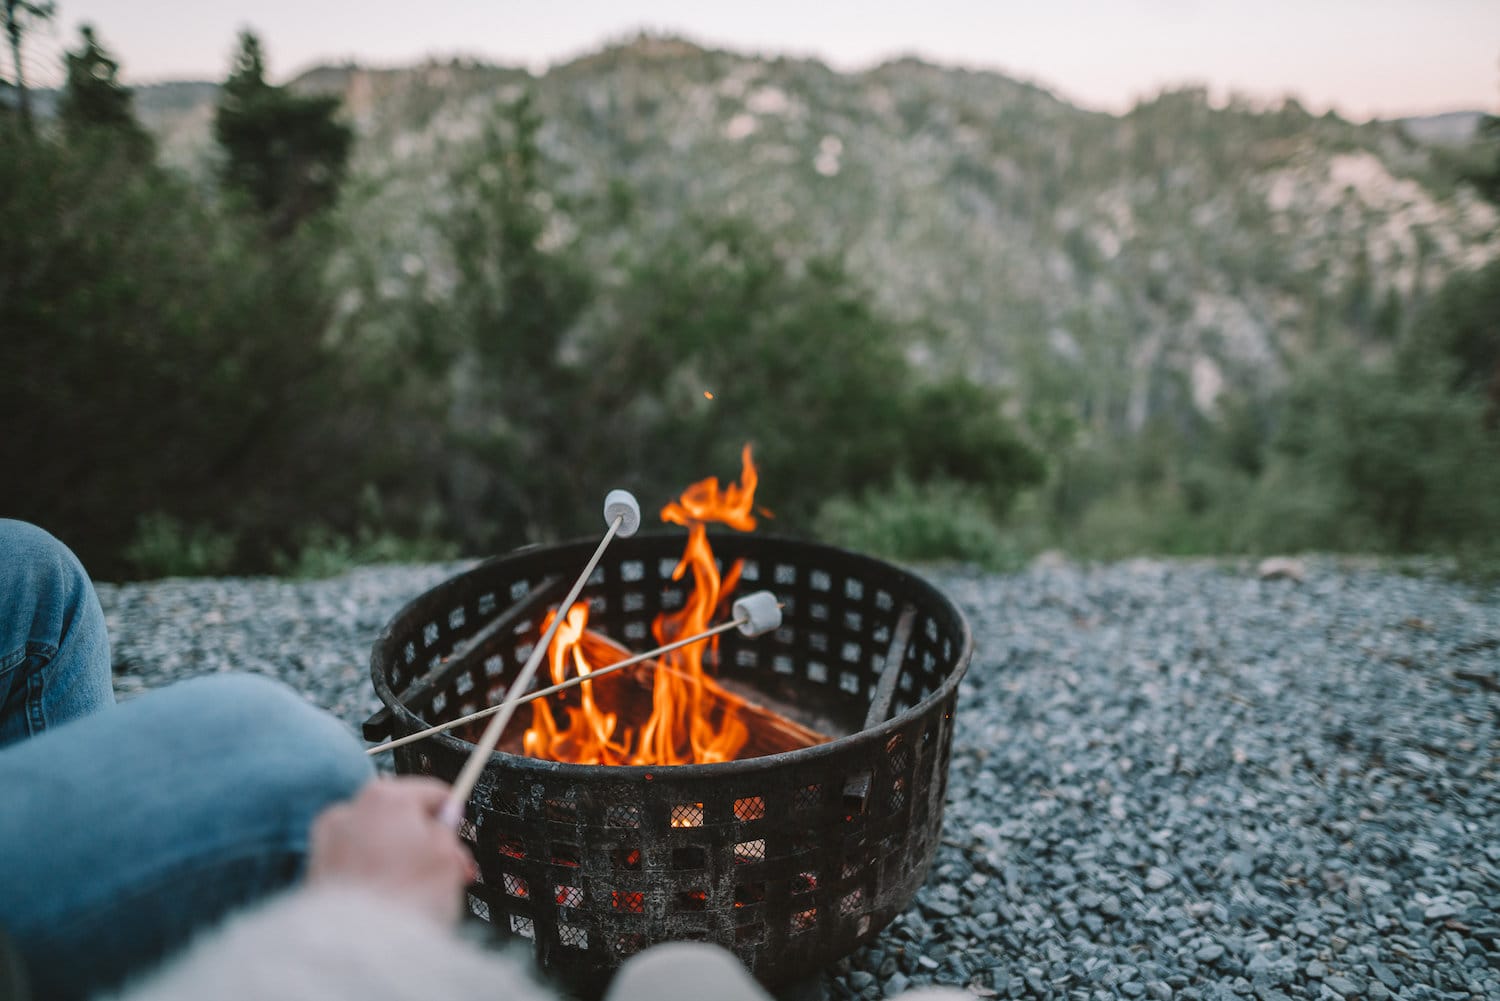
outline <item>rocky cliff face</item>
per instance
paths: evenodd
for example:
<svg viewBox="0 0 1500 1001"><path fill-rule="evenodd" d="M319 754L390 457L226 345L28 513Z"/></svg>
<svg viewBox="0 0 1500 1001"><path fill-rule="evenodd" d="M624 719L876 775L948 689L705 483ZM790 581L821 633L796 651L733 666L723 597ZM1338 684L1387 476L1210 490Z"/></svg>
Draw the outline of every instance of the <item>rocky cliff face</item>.
<svg viewBox="0 0 1500 1001"><path fill-rule="evenodd" d="M1020 400L1042 384L1067 386L1086 421L1107 432L1138 428L1155 412L1214 409L1226 389L1253 392L1277 384L1297 359L1320 345L1346 341L1377 354L1405 315L1456 269L1479 266L1500 253L1496 211L1442 172L1433 151L1394 125L1309 116L1293 101L1278 107L1213 106L1202 91L1173 91L1117 117L1079 109L1032 85L994 74L901 61L845 75L814 61L761 58L709 50L675 39L644 39L588 56L535 77L523 71L457 62L394 70L329 67L303 76L297 86L341 94L361 136L355 180L343 208L355 229L419 247L456 165L497 105L529 88L545 121L542 137L560 195L595 195L620 185L632 191L633 229L665 228L688 212L743 215L774 231L788 254L840 254L887 309L942 331L922 358L1013 387ZM206 103L143 113L181 163L195 163L209 150ZM573 219L600 267L625 233L598 220Z"/></svg>

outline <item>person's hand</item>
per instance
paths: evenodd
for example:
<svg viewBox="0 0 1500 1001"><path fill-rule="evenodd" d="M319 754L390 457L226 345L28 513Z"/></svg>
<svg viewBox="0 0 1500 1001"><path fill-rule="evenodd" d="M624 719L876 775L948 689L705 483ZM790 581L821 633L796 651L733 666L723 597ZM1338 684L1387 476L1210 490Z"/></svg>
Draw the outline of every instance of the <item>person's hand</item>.
<svg viewBox="0 0 1500 1001"><path fill-rule="evenodd" d="M464 886L476 877L474 860L459 838L435 817L447 794L447 785L431 778L405 777L371 781L354 800L325 809L314 821L306 876L310 884L349 882L365 886L387 898L411 905L445 924L454 922L460 913Z"/></svg>

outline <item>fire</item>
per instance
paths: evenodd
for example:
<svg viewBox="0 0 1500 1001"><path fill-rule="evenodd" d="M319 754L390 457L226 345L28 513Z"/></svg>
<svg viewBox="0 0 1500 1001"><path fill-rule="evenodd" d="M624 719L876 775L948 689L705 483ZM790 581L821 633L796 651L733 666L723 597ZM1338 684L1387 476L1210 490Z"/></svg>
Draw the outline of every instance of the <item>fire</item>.
<svg viewBox="0 0 1500 1001"><path fill-rule="evenodd" d="M533 757L588 764L667 765L731 761L746 743L750 732L738 709L740 702L704 671L704 653L717 645L717 637L687 645L661 657L653 674L651 713L641 726L631 727L599 700L592 681L577 685L578 705L560 706L567 722L561 726L548 699L532 702L532 723L523 736L524 752ZM660 511L661 520L688 528L687 546L671 577L676 581L691 573L693 585L680 609L658 615L651 628L659 646L705 631L724 610L741 574L738 562L721 576L708 540L707 524L720 523L742 532L755 529L754 498L759 477L748 444L743 448L740 480L721 487L716 476L695 483ZM588 608L582 603L571 608L548 649L548 667L553 683L588 674L625 658L629 651L587 628Z"/></svg>

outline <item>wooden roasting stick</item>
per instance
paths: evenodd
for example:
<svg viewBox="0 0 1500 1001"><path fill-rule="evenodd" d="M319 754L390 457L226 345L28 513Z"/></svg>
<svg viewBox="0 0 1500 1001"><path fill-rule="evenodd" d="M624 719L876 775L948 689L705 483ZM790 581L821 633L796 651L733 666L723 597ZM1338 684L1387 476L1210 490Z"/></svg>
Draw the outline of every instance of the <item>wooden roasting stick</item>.
<svg viewBox="0 0 1500 1001"><path fill-rule="evenodd" d="M513 706L530 702L585 683L601 679L624 669L654 660L664 654L736 628L748 635L758 635L777 627L780 622L779 608L770 592L758 592L736 602L736 618L692 636L682 638L643 653L630 655L621 660L545 688L516 697L510 697L498 704L367 749L367 755L374 755L493 715ZM827 736L771 712L726 690L720 697L726 704L763 716L789 738L807 746L828 741ZM750 611L742 611L740 607L754 599L756 608L765 609L767 600L776 608L775 623L768 625L763 612L758 617ZM686 674L656 663L654 669L667 671L680 677L689 678ZM611 642L611 646L623 653L629 654L628 650Z"/></svg>
<svg viewBox="0 0 1500 1001"><path fill-rule="evenodd" d="M456 830L463 819L465 804L481 772L518 704L516 700L530 685L552 639L612 540L618 534L629 537L640 527L640 512L638 502L628 491L611 490L605 500L604 515L608 525L607 531L575 583L561 603L553 620L538 642L509 691L500 711L494 716L457 777L437 816L445 825Z"/></svg>
<svg viewBox="0 0 1500 1001"><path fill-rule="evenodd" d="M472 636L458 645L435 672L415 681L399 695L400 701L410 710L420 716L426 712L436 694L450 684L457 676L474 668L472 660L481 656L493 638L538 611L542 611L564 591L566 583L560 576L552 575L544 578L518 601L507 608ZM385 706L365 723L364 732L367 740L377 740L388 734L394 713L390 706Z"/></svg>

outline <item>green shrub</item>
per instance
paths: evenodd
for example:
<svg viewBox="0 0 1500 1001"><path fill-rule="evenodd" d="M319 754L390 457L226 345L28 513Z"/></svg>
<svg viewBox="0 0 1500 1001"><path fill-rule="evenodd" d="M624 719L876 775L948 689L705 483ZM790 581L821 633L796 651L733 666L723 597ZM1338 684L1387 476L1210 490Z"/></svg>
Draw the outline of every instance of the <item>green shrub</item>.
<svg viewBox="0 0 1500 1001"><path fill-rule="evenodd" d="M894 560L910 562L953 561L973 564L992 569L1014 569L1024 558L1023 548L1001 530L984 495L977 488L941 480L917 485L902 477L889 488L868 491L857 498L837 497L822 505L814 524L820 538L833 544Z"/></svg>
<svg viewBox="0 0 1500 1001"><path fill-rule="evenodd" d="M223 574L232 566L235 555L235 539L229 534L216 532L205 526L190 526L169 515L158 512L143 516L138 521L134 536L124 549L123 558L136 576L147 578L182 576L209 576Z"/></svg>
<svg viewBox="0 0 1500 1001"><path fill-rule="evenodd" d="M351 534L340 534L322 525L314 525L303 533L294 553L278 553L273 565L279 574L306 579L318 579L337 576L359 566L393 563L445 562L458 557L458 548L454 543L429 537L404 537L369 528L362 528Z"/></svg>

